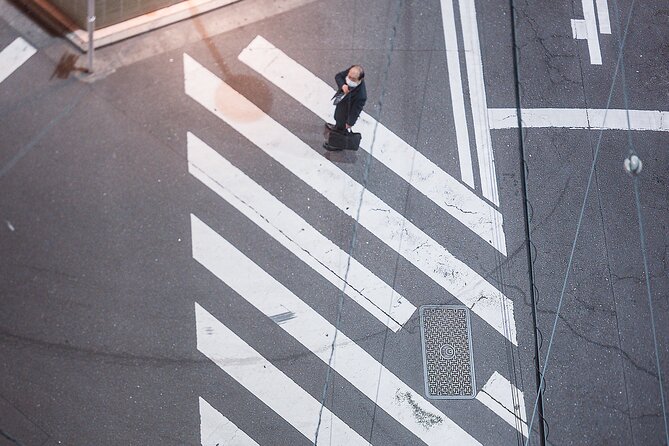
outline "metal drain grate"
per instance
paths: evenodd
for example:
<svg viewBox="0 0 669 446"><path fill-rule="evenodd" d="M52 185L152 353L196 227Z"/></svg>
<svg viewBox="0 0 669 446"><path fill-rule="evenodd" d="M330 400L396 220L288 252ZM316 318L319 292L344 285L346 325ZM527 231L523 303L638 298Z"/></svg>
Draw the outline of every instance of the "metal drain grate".
<svg viewBox="0 0 669 446"><path fill-rule="evenodd" d="M421 336L426 394L427 398L442 399L467 399L476 397L476 389L472 347L469 309L465 306L453 305L430 305L420 307Z"/></svg>

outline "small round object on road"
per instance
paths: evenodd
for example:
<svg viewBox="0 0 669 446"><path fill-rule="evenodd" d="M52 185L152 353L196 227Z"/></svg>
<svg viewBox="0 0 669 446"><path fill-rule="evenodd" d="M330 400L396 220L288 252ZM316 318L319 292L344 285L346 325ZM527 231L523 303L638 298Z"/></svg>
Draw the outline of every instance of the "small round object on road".
<svg viewBox="0 0 669 446"><path fill-rule="evenodd" d="M641 173L643 166L642 162L637 155L632 155L624 160L624 167L627 173L631 175L635 176Z"/></svg>

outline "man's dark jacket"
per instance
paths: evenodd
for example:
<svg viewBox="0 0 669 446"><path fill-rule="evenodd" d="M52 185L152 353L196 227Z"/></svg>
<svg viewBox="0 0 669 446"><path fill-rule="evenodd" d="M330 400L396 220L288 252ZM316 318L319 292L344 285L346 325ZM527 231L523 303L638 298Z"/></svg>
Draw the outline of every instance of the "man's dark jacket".
<svg viewBox="0 0 669 446"><path fill-rule="evenodd" d="M335 109L335 118L337 125L348 123L349 126L353 126L357 120L362 111L367 99L366 89L364 79L362 79L359 85L353 89L351 89L337 105ZM346 78L349 69L336 74L335 78L338 88L337 94L342 91L342 87L346 82Z"/></svg>

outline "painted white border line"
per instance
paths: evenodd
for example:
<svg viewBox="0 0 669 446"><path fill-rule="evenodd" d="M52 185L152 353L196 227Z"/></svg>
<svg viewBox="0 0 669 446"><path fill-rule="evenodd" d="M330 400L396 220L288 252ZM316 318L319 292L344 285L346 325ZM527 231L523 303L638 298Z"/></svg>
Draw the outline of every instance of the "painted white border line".
<svg viewBox="0 0 669 446"><path fill-rule="evenodd" d="M528 433L527 420L523 392L518 389L499 373L496 370L475 398L485 405L510 425L527 438Z"/></svg>
<svg viewBox="0 0 669 446"><path fill-rule="evenodd" d="M453 0L441 0L442 24L444 34L449 84L450 90L457 144L461 177L463 182L473 188L475 188L473 173L472 160L468 129L466 119L463 89L459 56L458 44L453 5Z"/></svg>
<svg viewBox="0 0 669 446"><path fill-rule="evenodd" d="M599 25L599 30L601 34L611 34L611 28L609 16L608 5L608 0L596 0L596 4L597 14Z"/></svg>
<svg viewBox="0 0 669 446"><path fill-rule="evenodd" d="M496 209L448 174L419 152L369 115L362 112L355 129L362 134L361 148L369 152L376 128L376 135L373 156L416 189L504 255L506 255L506 246L502 214ZM331 87L288 56L262 37L258 35L241 53L238 58L326 122L331 119L334 109L330 100L334 92Z"/></svg>
<svg viewBox="0 0 669 446"><path fill-rule="evenodd" d="M238 446L260 446L251 438L226 417L219 412L204 399L205 398L199 397L199 407L201 427L201 446L208 446L231 445Z"/></svg>
<svg viewBox="0 0 669 446"><path fill-rule="evenodd" d="M198 304L195 303L197 342L198 350L285 420L309 440L313 441L317 426L318 416L322 404L309 394L291 379ZM323 438L332 438L335 445L361 445L370 446L368 442L331 412L328 408L323 407L323 416L332 422L320 424Z"/></svg>
<svg viewBox="0 0 669 446"><path fill-rule="evenodd" d="M534 109L522 109L522 121L524 127L533 128L559 128L605 130L628 130L627 111L622 109L570 109L560 108L536 108ZM658 131L665 132L669 131L669 111L635 110L629 110L630 125L631 130L648 131ZM492 129L506 129L517 128L517 113L515 108L494 108L488 110Z"/></svg>
<svg viewBox="0 0 669 446"><path fill-rule="evenodd" d="M20 36L0 52L0 83L4 81L7 78L33 55L38 51Z"/></svg>
<svg viewBox="0 0 669 446"><path fill-rule="evenodd" d="M480 443L403 382L342 332L337 333L335 327L298 297L268 274L226 240L191 213L193 257L223 282L270 319L279 314L290 313L291 317L278 323L280 327L327 364L329 360L332 344L336 338L333 369L389 415L428 445L443 445L447 439L455 445L479 445ZM419 411L420 417L414 416Z"/></svg>
<svg viewBox="0 0 669 446"><path fill-rule="evenodd" d="M321 155L188 55L183 53L185 91L188 95L322 195L350 217L358 220L360 224L459 300L511 342L517 346L516 329L513 311L513 302L472 269L399 213L361 185L332 163L325 160ZM359 215L355 212L360 204Z"/></svg>
<svg viewBox="0 0 669 446"><path fill-rule="evenodd" d="M187 138L189 172L201 181L271 236L301 260L338 288L344 289L346 294L390 329L397 332L416 310L415 306L352 257L346 284L344 280L349 255L324 236L293 211L265 190L205 143L189 132Z"/></svg>
<svg viewBox="0 0 669 446"><path fill-rule="evenodd" d="M483 195L495 205L499 207L499 197L490 130L488 121L486 93L481 52L475 5L475 0L459 0L460 13L468 81L477 154Z"/></svg>

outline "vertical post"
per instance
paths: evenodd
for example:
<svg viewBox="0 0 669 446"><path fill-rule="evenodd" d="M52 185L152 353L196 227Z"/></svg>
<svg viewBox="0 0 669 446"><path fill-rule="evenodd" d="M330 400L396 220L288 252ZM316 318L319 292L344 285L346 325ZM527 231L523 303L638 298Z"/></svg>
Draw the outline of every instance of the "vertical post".
<svg viewBox="0 0 669 446"><path fill-rule="evenodd" d="M93 72L94 40L94 34L96 17L95 16L95 0L88 0L87 24L88 34L88 72L91 73Z"/></svg>

